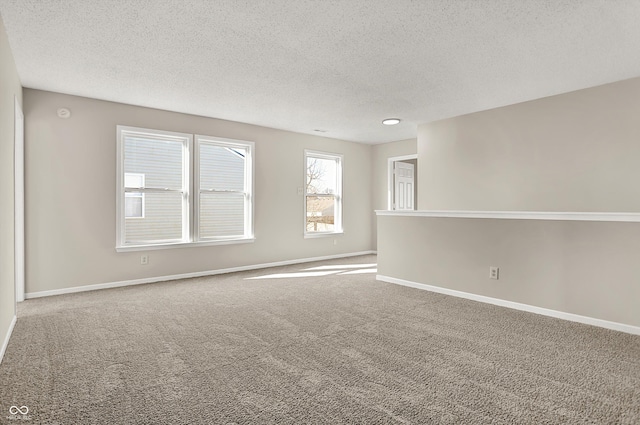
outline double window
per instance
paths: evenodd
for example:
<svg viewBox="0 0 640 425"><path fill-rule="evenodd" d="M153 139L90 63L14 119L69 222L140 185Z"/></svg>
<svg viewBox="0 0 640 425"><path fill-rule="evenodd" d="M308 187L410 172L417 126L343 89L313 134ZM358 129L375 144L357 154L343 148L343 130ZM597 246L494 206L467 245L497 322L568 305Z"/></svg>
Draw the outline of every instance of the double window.
<svg viewBox="0 0 640 425"><path fill-rule="evenodd" d="M229 243L253 241L253 143L196 135L118 126L117 215L117 247L119 251L156 248L180 245Z"/></svg>
<svg viewBox="0 0 640 425"><path fill-rule="evenodd" d="M306 150L305 155L306 176L305 187L305 237L311 237L329 234L342 233L342 156L338 155Z"/></svg>

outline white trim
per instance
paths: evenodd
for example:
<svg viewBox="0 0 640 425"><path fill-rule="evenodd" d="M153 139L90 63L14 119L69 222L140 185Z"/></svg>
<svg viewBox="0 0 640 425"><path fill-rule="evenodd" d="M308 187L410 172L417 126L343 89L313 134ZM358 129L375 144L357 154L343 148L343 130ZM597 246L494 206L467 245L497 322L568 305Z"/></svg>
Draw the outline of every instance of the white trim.
<svg viewBox="0 0 640 425"><path fill-rule="evenodd" d="M388 196L387 209L389 210L393 210L394 185L393 177L394 169L393 164L397 161L409 160L418 159L418 154L410 154L412 155L407 155L392 157L387 158L388 170L388 175L387 198Z"/></svg>
<svg viewBox="0 0 640 425"><path fill-rule="evenodd" d="M3 343L0 349L0 364L1 364L5 353L8 346L9 341L16 323L17 321L17 317L18 316L14 315L11 322L6 335L4 339Z"/></svg>
<svg viewBox="0 0 640 425"><path fill-rule="evenodd" d="M343 235L345 233L342 231L337 231L333 232L313 232L305 233L304 238L307 239L319 238L337 236Z"/></svg>
<svg viewBox="0 0 640 425"><path fill-rule="evenodd" d="M214 270L145 278L123 281L81 286L29 293L25 294L27 299L81 292L150 283L190 278L216 275L221 274L275 267L319 261L373 254L375 254L375 251L363 251L350 253L308 258L267 263Z"/></svg>
<svg viewBox="0 0 640 425"><path fill-rule="evenodd" d="M17 303L24 301L25 297L25 168L24 115L20 104L17 97L14 95L14 254L14 286L15 290L14 303L14 314L17 314Z"/></svg>
<svg viewBox="0 0 640 425"><path fill-rule="evenodd" d="M530 305L526 304L474 294L431 285L400 279L378 274L376 280L442 294L495 305L561 319L618 331L636 335L640 335L640 327L626 324L599 319Z"/></svg>
<svg viewBox="0 0 640 425"><path fill-rule="evenodd" d="M567 221L593 221L616 222L640 222L640 213L608 212L546 212L524 211L451 211L441 210L419 211L405 211L375 210L377 216L406 216L421 217L444 218L471 218L494 219L546 220Z"/></svg>
<svg viewBox="0 0 640 425"><path fill-rule="evenodd" d="M255 242L255 238L253 237L248 238L205 240L194 242L166 242L154 244L128 245L116 247L116 252L126 252L139 251L156 250L180 248L189 248L207 246L225 245L234 244L251 243Z"/></svg>

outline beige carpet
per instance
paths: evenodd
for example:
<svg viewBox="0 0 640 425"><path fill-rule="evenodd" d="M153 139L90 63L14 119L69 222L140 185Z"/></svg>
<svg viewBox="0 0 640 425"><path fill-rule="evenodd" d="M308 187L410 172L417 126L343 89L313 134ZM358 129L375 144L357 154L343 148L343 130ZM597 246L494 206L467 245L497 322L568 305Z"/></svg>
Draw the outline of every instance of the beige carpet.
<svg viewBox="0 0 640 425"><path fill-rule="evenodd" d="M374 255L341 260L29 300L20 305L19 318L0 369L0 423L23 423L8 414L11 406L27 406L31 424L289 424L318 423L462 424L564 423L640 424L640 337L375 281Z"/></svg>

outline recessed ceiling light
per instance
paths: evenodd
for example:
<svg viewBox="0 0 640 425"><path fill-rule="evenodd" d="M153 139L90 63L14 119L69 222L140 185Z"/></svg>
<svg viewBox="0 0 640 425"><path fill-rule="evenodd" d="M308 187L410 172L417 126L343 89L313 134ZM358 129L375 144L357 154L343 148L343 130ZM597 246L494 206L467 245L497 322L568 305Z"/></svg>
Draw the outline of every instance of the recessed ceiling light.
<svg viewBox="0 0 640 425"><path fill-rule="evenodd" d="M387 118L389 119L385 119L381 122L385 125L395 125L400 123L401 121L400 119L396 118Z"/></svg>

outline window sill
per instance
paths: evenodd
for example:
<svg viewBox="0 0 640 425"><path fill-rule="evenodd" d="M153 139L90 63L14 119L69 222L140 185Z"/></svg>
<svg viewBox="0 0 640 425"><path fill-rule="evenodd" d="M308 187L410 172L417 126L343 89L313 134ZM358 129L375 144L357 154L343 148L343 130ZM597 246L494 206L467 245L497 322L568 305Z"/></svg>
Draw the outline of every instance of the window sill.
<svg viewBox="0 0 640 425"><path fill-rule="evenodd" d="M125 245L116 247L117 252L144 251L165 249L184 248L188 248L208 246L227 245L234 244L253 243L256 239L252 237L250 238L217 240L194 242L186 242L168 243L158 244L136 245Z"/></svg>
<svg viewBox="0 0 640 425"><path fill-rule="evenodd" d="M344 231L338 231L334 232L322 232L306 233L305 231L304 237L305 239L312 238L332 237L333 236L340 235L344 234Z"/></svg>

